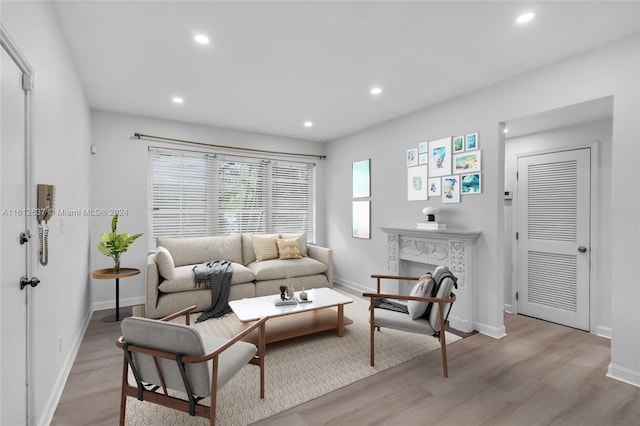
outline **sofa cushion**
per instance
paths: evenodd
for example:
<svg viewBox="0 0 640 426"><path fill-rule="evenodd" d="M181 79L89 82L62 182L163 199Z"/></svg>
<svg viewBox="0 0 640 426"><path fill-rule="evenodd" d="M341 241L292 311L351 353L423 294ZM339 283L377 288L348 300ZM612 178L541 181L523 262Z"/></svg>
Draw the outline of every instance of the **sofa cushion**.
<svg viewBox="0 0 640 426"><path fill-rule="evenodd" d="M242 233L242 247L243 263L245 266L251 263L256 261L256 257L251 236L251 234L247 233Z"/></svg>
<svg viewBox="0 0 640 426"><path fill-rule="evenodd" d="M198 289L195 285L193 267L195 265L186 265L184 266L176 267L174 270L174 275L173 279L163 281L158 287L159 290L164 293L172 293L190 291ZM253 281L255 277L253 272L246 267L238 263L232 262L233 273L231 279L231 285L249 282Z"/></svg>
<svg viewBox="0 0 640 426"><path fill-rule="evenodd" d="M299 241L297 238L289 239L283 239L281 238L276 241L279 255L279 259L285 260L288 259L296 259L302 257L300 253L299 245Z"/></svg>
<svg viewBox="0 0 640 426"><path fill-rule="evenodd" d="M255 254L256 258L256 262L260 262L265 260L274 259L278 259L278 250L276 242L278 238L278 234L255 234L251 236L253 244Z"/></svg>
<svg viewBox="0 0 640 426"><path fill-rule="evenodd" d="M174 274L174 270L175 266L174 261L170 253L166 248L162 246L158 246L156 249L155 260L160 274L163 278L168 279L172 279Z"/></svg>
<svg viewBox="0 0 640 426"><path fill-rule="evenodd" d="M213 260L225 260L235 263L242 264L242 255L241 234L236 235L182 238L157 238L156 241L157 246L162 246L166 248L173 258L174 263L176 267L202 263Z"/></svg>
<svg viewBox="0 0 640 426"><path fill-rule="evenodd" d="M299 241L299 248L301 256L307 256L307 237L306 230L305 232L293 233L288 233L280 234L280 238L284 239L288 239L297 238Z"/></svg>
<svg viewBox="0 0 640 426"><path fill-rule="evenodd" d="M254 262L246 266L254 273L256 281L298 277L325 273L327 269L327 265L308 257L304 257L297 259L282 260L278 259L267 260L260 262Z"/></svg>

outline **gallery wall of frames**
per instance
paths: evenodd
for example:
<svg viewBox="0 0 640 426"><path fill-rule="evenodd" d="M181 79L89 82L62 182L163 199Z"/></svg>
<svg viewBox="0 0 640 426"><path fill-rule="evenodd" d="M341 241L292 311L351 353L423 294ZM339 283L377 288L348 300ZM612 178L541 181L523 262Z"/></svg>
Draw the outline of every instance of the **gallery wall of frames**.
<svg viewBox="0 0 640 426"><path fill-rule="evenodd" d="M439 197L443 203L459 203L462 195L480 194L482 190L481 153L479 146L479 133L473 133L462 136L450 137L419 143L418 147L407 150L407 192L409 201L416 201L427 200L431 197Z"/></svg>

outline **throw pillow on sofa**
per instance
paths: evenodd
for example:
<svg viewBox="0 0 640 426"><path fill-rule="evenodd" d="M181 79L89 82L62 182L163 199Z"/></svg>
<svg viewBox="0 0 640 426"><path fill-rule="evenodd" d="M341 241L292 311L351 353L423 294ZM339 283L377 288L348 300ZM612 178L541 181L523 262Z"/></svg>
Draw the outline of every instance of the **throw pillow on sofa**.
<svg viewBox="0 0 640 426"><path fill-rule="evenodd" d="M299 241L297 238L289 239L283 239L281 238L276 241L279 255L279 259L298 259L302 257L300 252Z"/></svg>
<svg viewBox="0 0 640 426"><path fill-rule="evenodd" d="M299 242L299 250L301 256L306 257L307 255L307 236L306 231L304 232L285 234L280 234L280 239L291 239L296 238Z"/></svg>
<svg viewBox="0 0 640 426"><path fill-rule="evenodd" d="M173 279L174 275L174 267L175 269L174 261L170 253L166 248L162 246L158 246L156 249L156 262L160 275L164 278L168 280Z"/></svg>
<svg viewBox="0 0 640 426"><path fill-rule="evenodd" d="M257 234L251 236L257 263L258 262L271 259L277 259L279 255L278 254L278 250L276 242L279 236L278 234Z"/></svg>

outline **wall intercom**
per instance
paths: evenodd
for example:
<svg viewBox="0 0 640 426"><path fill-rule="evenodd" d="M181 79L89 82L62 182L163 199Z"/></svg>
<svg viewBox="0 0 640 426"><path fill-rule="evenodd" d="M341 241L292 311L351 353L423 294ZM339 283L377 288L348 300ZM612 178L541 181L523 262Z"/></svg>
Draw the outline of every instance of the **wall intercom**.
<svg viewBox="0 0 640 426"><path fill-rule="evenodd" d="M38 230L40 245L40 261L41 265L46 266L48 262L48 235L49 229L47 225L48 220L54 215L55 211L54 203L55 197L55 189L54 185L38 184L37 189L38 195L37 210Z"/></svg>

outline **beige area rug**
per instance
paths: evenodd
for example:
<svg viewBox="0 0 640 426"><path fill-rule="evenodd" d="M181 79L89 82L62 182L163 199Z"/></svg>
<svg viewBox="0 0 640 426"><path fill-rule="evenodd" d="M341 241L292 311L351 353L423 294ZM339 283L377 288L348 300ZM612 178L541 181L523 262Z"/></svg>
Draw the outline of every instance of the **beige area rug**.
<svg viewBox="0 0 640 426"><path fill-rule="evenodd" d="M216 425L247 425L328 393L428 352L438 350L440 346L437 339L386 329L376 335L376 367L369 366L369 350L368 301L349 294L355 302L345 306L345 315L353 320L353 324L345 327L344 338L337 337L336 332L326 332L268 345L265 360L265 399L259 399L259 367L248 364L218 392ZM209 423L204 419L192 417L187 414L129 397L127 402L126 425L204 425ZM194 324L197 313L192 316L192 325L202 333L224 337L230 337L243 328L233 313L221 318ZM446 333L447 345L461 339L457 335ZM440 364L440 356L432 361ZM131 384L136 382L130 377ZM208 399L203 402L208 405Z"/></svg>

